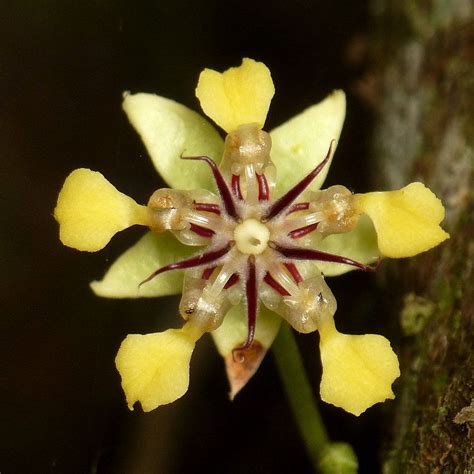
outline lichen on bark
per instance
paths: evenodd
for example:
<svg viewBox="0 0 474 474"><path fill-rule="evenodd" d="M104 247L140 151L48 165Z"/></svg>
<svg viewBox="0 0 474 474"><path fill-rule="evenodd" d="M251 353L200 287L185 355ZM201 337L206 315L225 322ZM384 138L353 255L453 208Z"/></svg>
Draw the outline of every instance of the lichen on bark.
<svg viewBox="0 0 474 474"><path fill-rule="evenodd" d="M460 0L445 2L438 0L418 1L378 0L371 3L375 28L372 55L376 68L377 99L375 103L377 118L373 143L374 160L377 164L376 180L385 188L394 189L414 180L423 181L442 199L446 207L445 227L452 238L436 249L414 259L392 262L380 277L394 318L418 317L421 310L424 319L400 337L400 348L402 373L392 427L393 438L385 451L383 468L385 473L421 473L474 472L474 424L468 420L459 424L454 421L457 414L470 405L474 390L474 301L472 288L474 259L474 200L473 195L474 115L474 8L471 2Z"/></svg>

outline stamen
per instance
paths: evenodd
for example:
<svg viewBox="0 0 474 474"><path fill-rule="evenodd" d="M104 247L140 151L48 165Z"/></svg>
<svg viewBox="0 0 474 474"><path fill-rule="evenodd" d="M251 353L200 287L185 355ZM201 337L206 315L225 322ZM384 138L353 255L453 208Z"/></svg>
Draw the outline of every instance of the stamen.
<svg viewBox="0 0 474 474"><path fill-rule="evenodd" d="M288 213L288 214L292 214L291 213L303 210L307 210L309 208L310 204L309 202L303 202L294 204L289 208Z"/></svg>
<svg viewBox="0 0 474 474"><path fill-rule="evenodd" d="M239 200L243 200L243 198L240 187L240 176L238 175L234 175L233 173L232 178L231 184L232 186L232 190L234 194Z"/></svg>
<svg viewBox="0 0 474 474"><path fill-rule="evenodd" d="M220 208L218 204L206 203L200 203L194 202L194 209L198 211L210 212L219 215L221 214Z"/></svg>
<svg viewBox="0 0 474 474"><path fill-rule="evenodd" d="M267 266L267 270L271 275L273 279L287 291L290 295L294 295L298 293L298 286L295 282L290 273L287 269L285 265L280 263L274 263Z"/></svg>
<svg viewBox="0 0 474 474"><path fill-rule="evenodd" d="M222 224L222 219L215 215L208 213L204 214L199 212L192 211L187 214L186 219L188 222L193 223L202 227L215 228L219 228Z"/></svg>
<svg viewBox="0 0 474 474"><path fill-rule="evenodd" d="M148 277L139 284L139 287L144 284L148 282L158 275L167 271L178 269L184 269L191 268L215 262L225 255L230 250L233 245L233 242L229 242L227 246L215 251L201 253L188 259L173 263L160 268L155 271Z"/></svg>
<svg viewBox="0 0 474 474"><path fill-rule="evenodd" d="M247 276L245 284L245 288L247 304L247 314L248 330L247 339L244 345L234 349L232 352L235 360L235 354L244 351L250 348L253 342L255 334L258 299L258 292L256 275L255 260L254 256L250 256L248 260L248 267Z"/></svg>
<svg viewBox="0 0 474 474"><path fill-rule="evenodd" d="M215 162L210 158L206 156L198 156L194 157L181 157L182 159L189 160L204 161L208 164L212 171L215 182L220 194L226 211L229 216L235 219L239 218L232 195L222 175Z"/></svg>
<svg viewBox="0 0 474 474"><path fill-rule="evenodd" d="M229 263L224 264L220 270L214 281L209 286L207 292L214 297L218 297L224 288L228 281L234 273L234 266L231 262L227 262Z"/></svg>
<svg viewBox="0 0 474 474"><path fill-rule="evenodd" d="M190 226L190 230L194 232L198 235L202 237L205 237L210 238L214 235L214 231L200 226L196 224L191 223Z"/></svg>
<svg viewBox="0 0 474 474"><path fill-rule="evenodd" d="M257 174L258 185L259 189L258 197L259 201L266 200L270 199L269 198L269 188L267 180L265 175L263 174Z"/></svg>
<svg viewBox="0 0 474 474"><path fill-rule="evenodd" d="M336 255L312 249L295 247L283 247L273 243L268 244L287 258L298 260L312 260L321 261L344 264L354 266L364 271L368 271L372 272L377 270L378 264L375 266L366 265L346 257Z"/></svg>
<svg viewBox="0 0 474 474"><path fill-rule="evenodd" d="M298 239L312 232L317 229L318 223L316 223L297 229L296 229L288 233L288 236L293 239Z"/></svg>
<svg viewBox="0 0 474 474"><path fill-rule="evenodd" d="M272 219L290 206L295 199L303 192L321 171L330 159L333 145L336 140L332 140L327 154L323 161L305 177L285 194L278 199L269 209L265 217L266 220Z"/></svg>
<svg viewBox="0 0 474 474"><path fill-rule="evenodd" d="M288 263L284 263L284 265L290 273L295 281L297 283L301 283L303 280L303 278L299 271L294 263L290 262L286 262Z"/></svg>
<svg viewBox="0 0 474 474"><path fill-rule="evenodd" d="M239 281L239 275L236 273L234 273L229 279L225 285L224 284L224 289L229 289Z"/></svg>
<svg viewBox="0 0 474 474"><path fill-rule="evenodd" d="M282 296L290 296L290 293L272 277L270 273L267 272L262 280Z"/></svg>
<svg viewBox="0 0 474 474"><path fill-rule="evenodd" d="M246 203L250 205L256 204L258 200L258 183L256 177L256 173L255 168L253 163L245 164L245 191L244 189Z"/></svg>

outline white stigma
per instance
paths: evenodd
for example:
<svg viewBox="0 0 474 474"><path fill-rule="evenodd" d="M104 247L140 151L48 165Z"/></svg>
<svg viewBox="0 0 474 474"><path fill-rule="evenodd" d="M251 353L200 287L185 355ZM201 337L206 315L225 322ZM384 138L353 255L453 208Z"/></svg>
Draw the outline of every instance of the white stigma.
<svg viewBox="0 0 474 474"><path fill-rule="evenodd" d="M250 218L238 225L234 230L234 238L237 248L241 253L251 255L249 254L257 255L261 254L267 248L270 235L269 229L263 224L256 219Z"/></svg>

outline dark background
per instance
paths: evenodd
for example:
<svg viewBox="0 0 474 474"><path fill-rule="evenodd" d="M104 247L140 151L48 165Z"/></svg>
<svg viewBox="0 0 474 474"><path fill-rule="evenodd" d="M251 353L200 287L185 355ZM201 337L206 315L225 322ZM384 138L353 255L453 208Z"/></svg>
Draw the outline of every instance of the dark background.
<svg viewBox="0 0 474 474"><path fill-rule="evenodd" d="M115 301L95 298L87 283L100 277L111 262L143 233L138 228L119 234L105 250L96 254L81 253L61 246L52 213L58 192L66 175L78 166L99 170L122 191L143 203L162 184L147 157L146 152L121 111L121 95L124 90L154 92L199 110L194 90L199 72L205 67L223 70L239 64L243 55L263 61L270 67L276 88L266 128L273 128L338 87L348 92L348 116L328 183L339 182L360 192L369 189L370 167L366 159L371 129L370 111L352 92L365 66L354 62L369 27L367 6L365 1L234 1L97 1L33 0L3 3L0 21L0 200L2 288L2 352L0 473L263 473L312 472L270 355L255 378L233 403L229 402L223 364L207 337L198 346L192 362L190 391L180 401L147 414L127 410L113 360L125 334L153 332L179 326L177 299ZM358 418L321 402L322 414L333 439L350 441L358 452L362 472L379 472L377 451L390 428L384 417L391 403L375 408ZM384 332L380 325L379 300L374 277L354 272L329 283L338 300L338 326L347 332ZM299 337L318 400L320 369L316 335Z"/></svg>

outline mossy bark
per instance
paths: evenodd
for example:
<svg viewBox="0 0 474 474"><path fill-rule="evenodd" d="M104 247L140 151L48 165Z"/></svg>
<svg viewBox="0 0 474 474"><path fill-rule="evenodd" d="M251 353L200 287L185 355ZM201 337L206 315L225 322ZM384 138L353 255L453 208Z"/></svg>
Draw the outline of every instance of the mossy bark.
<svg viewBox="0 0 474 474"><path fill-rule="evenodd" d="M474 8L469 0L376 0L372 5L375 33L371 44L376 70L371 73L372 95L377 117L373 145L376 184L386 189L397 189L412 181L423 181L441 198L446 208L446 218L442 226L452 235L450 239L439 247L416 258L391 262L380 278L387 296L387 307L400 322L401 334L399 348L402 376L396 388L398 394L392 428L393 437L384 454L384 473L474 473L474 419L471 411L465 410L456 417L474 398L474 303L473 292L474 240L474 215L472 171L474 152Z"/></svg>

